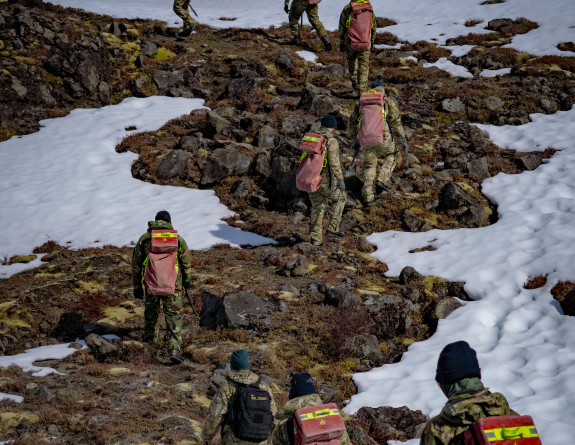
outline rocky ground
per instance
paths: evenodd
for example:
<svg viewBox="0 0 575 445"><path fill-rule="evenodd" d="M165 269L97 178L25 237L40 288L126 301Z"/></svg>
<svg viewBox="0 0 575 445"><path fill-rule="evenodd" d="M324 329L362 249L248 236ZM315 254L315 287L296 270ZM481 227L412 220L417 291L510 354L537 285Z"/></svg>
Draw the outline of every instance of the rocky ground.
<svg viewBox="0 0 575 445"><path fill-rule="evenodd" d="M516 153L498 148L467 122L520 125L527 122L529 113L571 109L575 95L575 59L555 56L535 57L502 47L512 35L537 27L532 21L503 19L486 24L491 34L459 36L454 43L477 45L467 56L452 59L476 74L483 69L511 68L506 77L461 79L421 64L451 55L431 42L404 43L400 50L375 50L371 59L371 77L382 79L398 104L413 155L394 172L391 191L380 195L369 210L360 201L362 159L349 168L353 154L345 125L355 101L338 52L326 52L309 28L304 28L305 48L317 52L322 66L306 63L286 44L288 28L216 30L200 25L196 34L182 41L160 22L118 20L49 5L36 0L5 3L0 11L0 103L0 140L38 130L40 119L65 115L72 109L117 103L128 96L166 95L204 98L210 110L198 110L167 123L159 131L133 134L116 147L118 152L130 150L140 155L132 170L133 176L147 182L197 188L213 188L223 202L238 214L227 223L273 238L278 245L239 249L224 244L193 254L192 305L185 305L184 365L170 366L162 343L151 351L141 343L143 304L132 297L130 279L131 247L73 250L50 242L36 250L47 253L43 266L0 281L0 355L16 354L28 348L85 338L89 346L62 360L44 363L66 374L34 377L15 367L0 369L0 392L25 396L22 404L1 400L0 439L20 444L57 443L131 444L136 443L196 443L211 396L222 380L231 350L248 349L254 370L270 378L278 405L286 401L290 371L309 371L317 379L323 399L341 404L357 391L350 375L399 360L409 345L432 335L439 321L468 299L461 283L452 283L405 268L399 277L386 276L387 266L369 255L373 249L364 236L379 230L425 231L433 228L480 227L497 222L497 207L481 193L481 181L500 172L515 174L536 168L555 151ZM340 243L327 239L320 248L308 244L309 201L294 188L298 140L324 113L334 113L341 129L338 133L349 196L341 229L347 234ZM353 442L363 444L416 437L425 419L421 413L404 408L363 409L346 419ZM567 314L575 313L575 284L564 281L553 292ZM384 31L376 42L397 44L396 37ZM546 277L533 277L525 287L541 287ZM122 340L105 341L99 335L116 333ZM31 261L20 257L5 262ZM380 17L380 27L391 22Z"/></svg>

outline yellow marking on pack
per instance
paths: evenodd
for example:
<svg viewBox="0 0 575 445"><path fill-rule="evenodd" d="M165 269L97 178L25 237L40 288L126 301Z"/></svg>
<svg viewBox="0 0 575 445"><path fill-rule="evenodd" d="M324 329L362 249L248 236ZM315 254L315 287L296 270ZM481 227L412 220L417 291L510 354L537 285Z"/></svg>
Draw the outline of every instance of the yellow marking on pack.
<svg viewBox="0 0 575 445"><path fill-rule="evenodd" d="M311 420L324 417L336 415L340 415L339 410L337 409L331 409L327 408L304 414L299 415L301 421L310 420Z"/></svg>
<svg viewBox="0 0 575 445"><path fill-rule="evenodd" d="M365 4L369 4L371 2L368 0L356 0L351 3L352 6L356 6Z"/></svg>
<svg viewBox="0 0 575 445"><path fill-rule="evenodd" d="M165 232L161 232L163 233L154 233L153 232L152 237L156 238L160 237L165 238L177 237L177 233Z"/></svg>
<svg viewBox="0 0 575 445"><path fill-rule="evenodd" d="M320 138L313 137L309 136L304 136L303 139L305 141L315 142L319 142L320 140Z"/></svg>
<svg viewBox="0 0 575 445"><path fill-rule="evenodd" d="M506 428L496 428L488 430L483 430L489 442L522 438L528 438L539 437L536 427L533 425L529 426L522 426Z"/></svg>

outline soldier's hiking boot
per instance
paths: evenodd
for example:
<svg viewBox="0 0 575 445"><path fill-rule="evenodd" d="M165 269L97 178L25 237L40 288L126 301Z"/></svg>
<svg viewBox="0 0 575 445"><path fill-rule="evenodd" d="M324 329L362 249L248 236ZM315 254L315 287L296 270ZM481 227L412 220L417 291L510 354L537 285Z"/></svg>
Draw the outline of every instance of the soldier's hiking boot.
<svg viewBox="0 0 575 445"><path fill-rule="evenodd" d="M331 51L332 49L332 45L327 36L322 36L321 39L323 43L326 50L327 51Z"/></svg>
<svg viewBox="0 0 575 445"><path fill-rule="evenodd" d="M180 31L176 33L176 36L179 37L189 37L191 34L195 29L197 25L197 23L189 27L185 27Z"/></svg>
<svg viewBox="0 0 575 445"><path fill-rule="evenodd" d="M390 187L386 184L380 181L377 181L375 185L376 185L376 192L378 195L385 191L386 192L390 190Z"/></svg>
<svg viewBox="0 0 575 445"><path fill-rule="evenodd" d="M364 203L364 207L369 208L373 205L374 201L369 201Z"/></svg>
<svg viewBox="0 0 575 445"><path fill-rule="evenodd" d="M335 237L336 238L341 239L345 236L344 235L341 231L337 232L332 232L334 231L327 230L326 233L327 236Z"/></svg>
<svg viewBox="0 0 575 445"><path fill-rule="evenodd" d="M293 45L299 46L301 43L301 39L299 35L295 35L288 43L288 44Z"/></svg>
<svg viewBox="0 0 575 445"><path fill-rule="evenodd" d="M169 357L171 362L175 364L181 364L183 361L184 360L179 350L175 349L173 349L169 351Z"/></svg>

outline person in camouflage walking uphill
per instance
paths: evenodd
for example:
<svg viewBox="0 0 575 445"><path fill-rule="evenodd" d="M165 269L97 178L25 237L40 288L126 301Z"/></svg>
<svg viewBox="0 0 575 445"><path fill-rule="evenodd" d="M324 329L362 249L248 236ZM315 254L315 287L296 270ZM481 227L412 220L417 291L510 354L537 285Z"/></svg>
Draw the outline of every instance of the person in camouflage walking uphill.
<svg viewBox="0 0 575 445"><path fill-rule="evenodd" d="M259 388L268 392L271 400L271 414L275 415L277 409L270 386L263 382L258 375L251 371L249 357L245 350L234 350L230 359L230 367L231 371L227 377L227 381L220 388L213 398L208 410L202 433L202 439L205 445L209 443L221 428L221 441L223 445L249 445L254 442L243 441L235 437L229 422L229 418L233 397L239 385L252 385L259 382ZM266 444L268 440L264 440L261 444Z"/></svg>
<svg viewBox="0 0 575 445"><path fill-rule="evenodd" d="M369 61L371 49L375 41L377 28L376 21L376 17L373 11L371 11L371 31L370 42L368 42L369 49L361 50L352 49L352 42L350 38L350 27L352 15L352 4L355 1L351 1L343 9L341 13L338 27L339 31L340 51L347 55L348 69L353 88L360 93L366 90L369 76Z"/></svg>
<svg viewBox="0 0 575 445"><path fill-rule="evenodd" d="M289 401L281 408L277 412L275 418L278 422L270 436L269 445L292 445L294 442L294 428L292 420L294 414L298 409L308 407L322 405L323 403L317 392L313 379L309 373L294 373L290 382ZM351 445L351 441L346 431L344 433L341 439L341 445Z"/></svg>
<svg viewBox="0 0 575 445"><path fill-rule="evenodd" d="M383 113L384 117L383 128L383 142L373 146L360 146L364 159L364 184L362 190L363 203L369 208L375 199L374 182L378 192L389 190L388 182L394 169L400 158L400 152L396 149L392 134L392 130L403 147L405 155L409 153L409 149L401 121L399 109L394 101L388 97L384 96ZM362 112L358 101L353 111L348 124L348 131L356 149L360 143L357 139L361 123ZM373 81L372 86L374 91L385 94L382 81ZM377 173L378 160L383 157L383 164Z"/></svg>
<svg viewBox="0 0 575 445"><path fill-rule="evenodd" d="M300 45L301 41L300 36L299 21L304 12L306 12L309 21L321 39L327 51L331 51L332 47L331 43L328 38L327 33L323 25L319 19L318 10L318 4L308 4L306 0L292 0L291 7L289 7L289 0L285 0L284 9L288 16L292 37L290 44Z"/></svg>
<svg viewBox="0 0 575 445"><path fill-rule="evenodd" d="M183 359L180 351L182 342L181 336L182 326L182 294L188 290L191 277L191 254L185 241L181 236L177 234L177 261L175 266L177 273L175 284L175 291L169 295L153 295L148 290L148 286L145 282L146 269L149 264L149 252L153 230L173 230L170 214L166 211L159 211L154 221L148 221L148 230L138 241L133 252L131 267L134 293L134 297L140 299L145 298L145 308L144 317L145 321L143 341L149 344L154 344L158 336L158 328L157 323L161 306L163 307L168 336L169 359L174 363L181 363Z"/></svg>
<svg viewBox="0 0 575 445"><path fill-rule="evenodd" d="M435 379L441 389L448 399L440 414L427 422L420 441L420 445L464 445L464 434L474 422L482 418L492 416L517 415L510 407L505 397L499 393L492 393L485 387L480 379L481 375L476 353L465 340L446 345L439 357Z"/></svg>
<svg viewBox="0 0 575 445"><path fill-rule="evenodd" d="M188 8L190 4L190 0L174 0L173 6L173 10L183 21L183 28L176 35L179 37L189 37L199 23L190 15Z"/></svg>
<svg viewBox="0 0 575 445"><path fill-rule="evenodd" d="M336 238L343 238L343 234L339 230L342 215L346 199L345 190L346 188L343 173L341 167L339 153L339 145L334 136L334 131L337 126L337 122L334 116L328 114L322 117L321 122L321 126L317 133L328 140L325 157L326 157L325 166L321 171L322 178L319 188L313 192L309 192L309 198L312 206L310 220L310 240L313 245L322 245L323 219L328 205L334 206L331 210L331 217L326 234Z"/></svg>

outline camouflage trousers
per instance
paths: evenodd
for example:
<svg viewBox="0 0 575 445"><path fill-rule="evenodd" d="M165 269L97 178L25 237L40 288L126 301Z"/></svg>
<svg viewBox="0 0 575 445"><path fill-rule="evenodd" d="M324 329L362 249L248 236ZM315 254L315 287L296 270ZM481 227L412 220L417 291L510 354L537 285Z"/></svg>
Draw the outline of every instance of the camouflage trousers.
<svg viewBox="0 0 575 445"><path fill-rule="evenodd" d="M191 0L174 0L173 11L183 20L184 28L189 28L195 25L197 22L190 14L188 8Z"/></svg>
<svg viewBox="0 0 575 445"><path fill-rule="evenodd" d="M318 4L312 5L307 4L306 0L293 0L290 8L288 17L292 35L294 37L298 35L299 31L299 27L298 23L304 12L306 12L308 19L312 26L316 31L319 37L322 37L328 35L323 25L319 19L318 10Z"/></svg>
<svg viewBox="0 0 575 445"><path fill-rule="evenodd" d="M156 343L159 333L158 321L160 310L163 309L167 329L168 349L180 349L182 342L181 336L182 326L182 315L183 310L182 299L182 295L180 291L176 291L173 295L164 296L150 295L146 294L145 305L144 320L145 320L143 341L150 344Z"/></svg>
<svg viewBox="0 0 575 445"><path fill-rule="evenodd" d="M400 158L400 153L396 148L392 138L388 137L385 141L378 145L374 146L361 147L364 160L364 170L363 174L364 184L362 190L362 196L365 202L369 202L373 201L375 197L374 190L374 185L375 181L379 181L385 184L390 180L392 173ZM377 173L378 161L382 157L383 162Z"/></svg>
<svg viewBox="0 0 575 445"><path fill-rule="evenodd" d="M348 64L348 68L353 88L359 92L367 91L368 87L369 65L370 52L369 50L363 51L358 51L348 48L346 52Z"/></svg>
<svg viewBox="0 0 575 445"><path fill-rule="evenodd" d="M341 190L337 188L329 188L329 181L324 180L316 192L309 192L309 197L312 205L310 221L310 240L314 245L318 245L322 243L323 223L323 219L329 205L328 214L330 218L327 230L338 233L341 220L345 202L345 193L342 194Z"/></svg>

